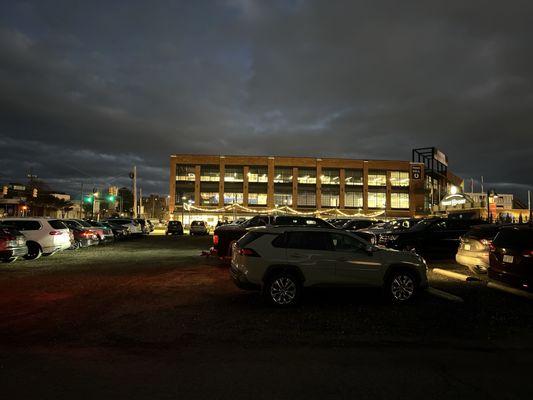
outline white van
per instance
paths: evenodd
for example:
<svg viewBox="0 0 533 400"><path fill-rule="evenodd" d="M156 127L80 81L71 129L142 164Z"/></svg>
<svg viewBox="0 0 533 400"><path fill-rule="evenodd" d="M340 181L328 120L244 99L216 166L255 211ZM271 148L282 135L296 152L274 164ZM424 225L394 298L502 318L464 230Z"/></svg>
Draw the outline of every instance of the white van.
<svg viewBox="0 0 533 400"><path fill-rule="evenodd" d="M25 217L27 218L7 218L0 220L4 225L12 227L20 231L25 236L28 249L28 254L24 257L27 259L36 259L43 255L51 255L59 251L67 249L72 245L71 241L70 232L68 228L62 221L57 219L37 218Z"/></svg>

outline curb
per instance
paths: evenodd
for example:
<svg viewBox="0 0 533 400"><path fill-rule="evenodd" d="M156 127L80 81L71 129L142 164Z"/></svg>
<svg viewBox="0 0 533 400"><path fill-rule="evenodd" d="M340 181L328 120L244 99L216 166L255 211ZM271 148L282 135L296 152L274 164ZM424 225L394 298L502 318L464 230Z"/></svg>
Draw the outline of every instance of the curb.
<svg viewBox="0 0 533 400"><path fill-rule="evenodd" d="M481 279L463 274L446 270L438 268L434 268L432 271L433 273L444 276L462 281L469 282L481 282Z"/></svg>
<svg viewBox="0 0 533 400"><path fill-rule="evenodd" d="M505 285L493 282L487 282L487 287L498 290L502 291L519 296L525 298L532 300L533 300L533 294L519 289L510 287Z"/></svg>

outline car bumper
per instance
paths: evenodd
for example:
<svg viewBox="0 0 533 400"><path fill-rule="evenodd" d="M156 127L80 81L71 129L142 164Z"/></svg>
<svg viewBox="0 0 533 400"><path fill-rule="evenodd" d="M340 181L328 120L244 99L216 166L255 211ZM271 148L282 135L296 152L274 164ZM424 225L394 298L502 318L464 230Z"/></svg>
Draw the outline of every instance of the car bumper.
<svg viewBox="0 0 533 400"><path fill-rule="evenodd" d="M236 286L242 289L249 290L260 290L261 286L257 284L251 282L247 280L246 276L241 271L234 267L233 262L230 268L230 274L231 278Z"/></svg>
<svg viewBox="0 0 533 400"><path fill-rule="evenodd" d="M484 255L476 255L474 254L470 255L464 252L458 252L455 258L457 263L464 266L471 267L478 267L483 270L487 270L489 266L488 261L488 254Z"/></svg>
<svg viewBox="0 0 533 400"><path fill-rule="evenodd" d="M496 269L489 267L488 270L488 276L490 279L499 281L514 287L524 288L529 290L533 290L533 276L531 275L516 274L509 271L500 269Z"/></svg>
<svg viewBox="0 0 533 400"><path fill-rule="evenodd" d="M109 243L114 241L114 235L110 234L105 234L107 235L104 235L101 241L103 243Z"/></svg>
<svg viewBox="0 0 533 400"><path fill-rule="evenodd" d="M25 246L20 246L22 247L9 248L1 251L0 254L0 259L9 259L15 257L20 257L26 255L28 252L28 248Z"/></svg>

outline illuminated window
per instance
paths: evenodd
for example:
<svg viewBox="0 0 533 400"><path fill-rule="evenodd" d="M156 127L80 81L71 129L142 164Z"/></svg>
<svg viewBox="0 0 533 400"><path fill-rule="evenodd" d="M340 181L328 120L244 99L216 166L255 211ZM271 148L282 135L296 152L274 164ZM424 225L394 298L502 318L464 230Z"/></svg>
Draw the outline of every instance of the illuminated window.
<svg viewBox="0 0 533 400"><path fill-rule="evenodd" d="M391 171L390 174L390 178L391 186L396 187L408 187L409 185L409 172L399 171Z"/></svg>
<svg viewBox="0 0 533 400"><path fill-rule="evenodd" d="M231 204L235 203L242 204L243 202L243 193L224 193L224 204Z"/></svg>
<svg viewBox="0 0 533 400"><path fill-rule="evenodd" d="M266 167L258 167L254 166L249 168L248 176L248 180L249 182L258 183L264 183L268 182L268 168Z"/></svg>
<svg viewBox="0 0 533 400"><path fill-rule="evenodd" d="M191 165L177 165L176 168L176 180L179 181L195 181L195 166Z"/></svg>
<svg viewBox="0 0 533 400"><path fill-rule="evenodd" d="M219 203L219 193L217 192L202 192L201 195L201 204L204 205L218 205Z"/></svg>
<svg viewBox="0 0 533 400"><path fill-rule="evenodd" d="M362 170L348 169L346 170L345 171L345 185L356 186L362 186L363 184L363 172Z"/></svg>
<svg viewBox="0 0 533 400"><path fill-rule="evenodd" d="M386 186L386 175L387 177L386 171L369 171L368 176L368 186Z"/></svg>
<svg viewBox="0 0 533 400"><path fill-rule="evenodd" d="M345 194L345 207L356 208L362 208L363 206L363 192L360 190L356 191L346 191Z"/></svg>
<svg viewBox="0 0 533 400"><path fill-rule="evenodd" d="M338 207L339 205L339 188L337 187L322 187L321 194L321 206L324 207Z"/></svg>
<svg viewBox="0 0 533 400"><path fill-rule="evenodd" d="M224 181L227 182L243 182L243 167L241 166L228 166L225 168L224 177Z"/></svg>
<svg viewBox="0 0 533 400"><path fill-rule="evenodd" d="M299 188L298 191L298 206L307 207L316 206L316 192L313 190L309 190L301 188Z"/></svg>
<svg viewBox="0 0 533 400"><path fill-rule="evenodd" d="M285 206L283 205L291 206L292 204L292 194L284 193L275 193L274 196L274 203L279 206Z"/></svg>
<svg viewBox="0 0 533 400"><path fill-rule="evenodd" d="M299 169L298 170L298 183L305 184L316 184L316 169L309 169L301 168Z"/></svg>
<svg viewBox="0 0 533 400"><path fill-rule="evenodd" d="M248 204L251 205L266 205L267 203L267 194L265 193L249 193L248 196Z"/></svg>
<svg viewBox="0 0 533 400"><path fill-rule="evenodd" d="M410 206L409 201L409 193L399 192L392 192L391 195L391 208L396 209L409 209Z"/></svg>
<svg viewBox="0 0 533 400"><path fill-rule="evenodd" d="M293 175L292 177L293 170L292 168L284 167L276 167L274 171L274 183L292 183Z"/></svg>
<svg viewBox="0 0 533 400"><path fill-rule="evenodd" d="M368 193L368 208L386 209L386 191L384 190L370 190Z"/></svg>
<svg viewBox="0 0 533 400"><path fill-rule="evenodd" d="M324 169L322 170L321 179L321 183L327 185L339 185L340 183L339 169Z"/></svg>
<svg viewBox="0 0 533 400"><path fill-rule="evenodd" d="M203 182L218 182L220 179L220 171L218 166L215 166L208 165L204 166L201 166L201 175L200 180Z"/></svg>

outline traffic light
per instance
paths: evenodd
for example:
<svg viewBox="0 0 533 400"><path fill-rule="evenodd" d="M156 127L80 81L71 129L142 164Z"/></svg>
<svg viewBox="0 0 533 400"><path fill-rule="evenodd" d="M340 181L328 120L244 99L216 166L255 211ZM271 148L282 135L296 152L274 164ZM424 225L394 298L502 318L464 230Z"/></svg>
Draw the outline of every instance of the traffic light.
<svg viewBox="0 0 533 400"><path fill-rule="evenodd" d="M84 200L87 203L92 203L93 201L93 197L91 196L86 196Z"/></svg>
<svg viewBox="0 0 533 400"><path fill-rule="evenodd" d="M113 195L108 195L107 198L108 201L113 202L115 201L115 196Z"/></svg>

